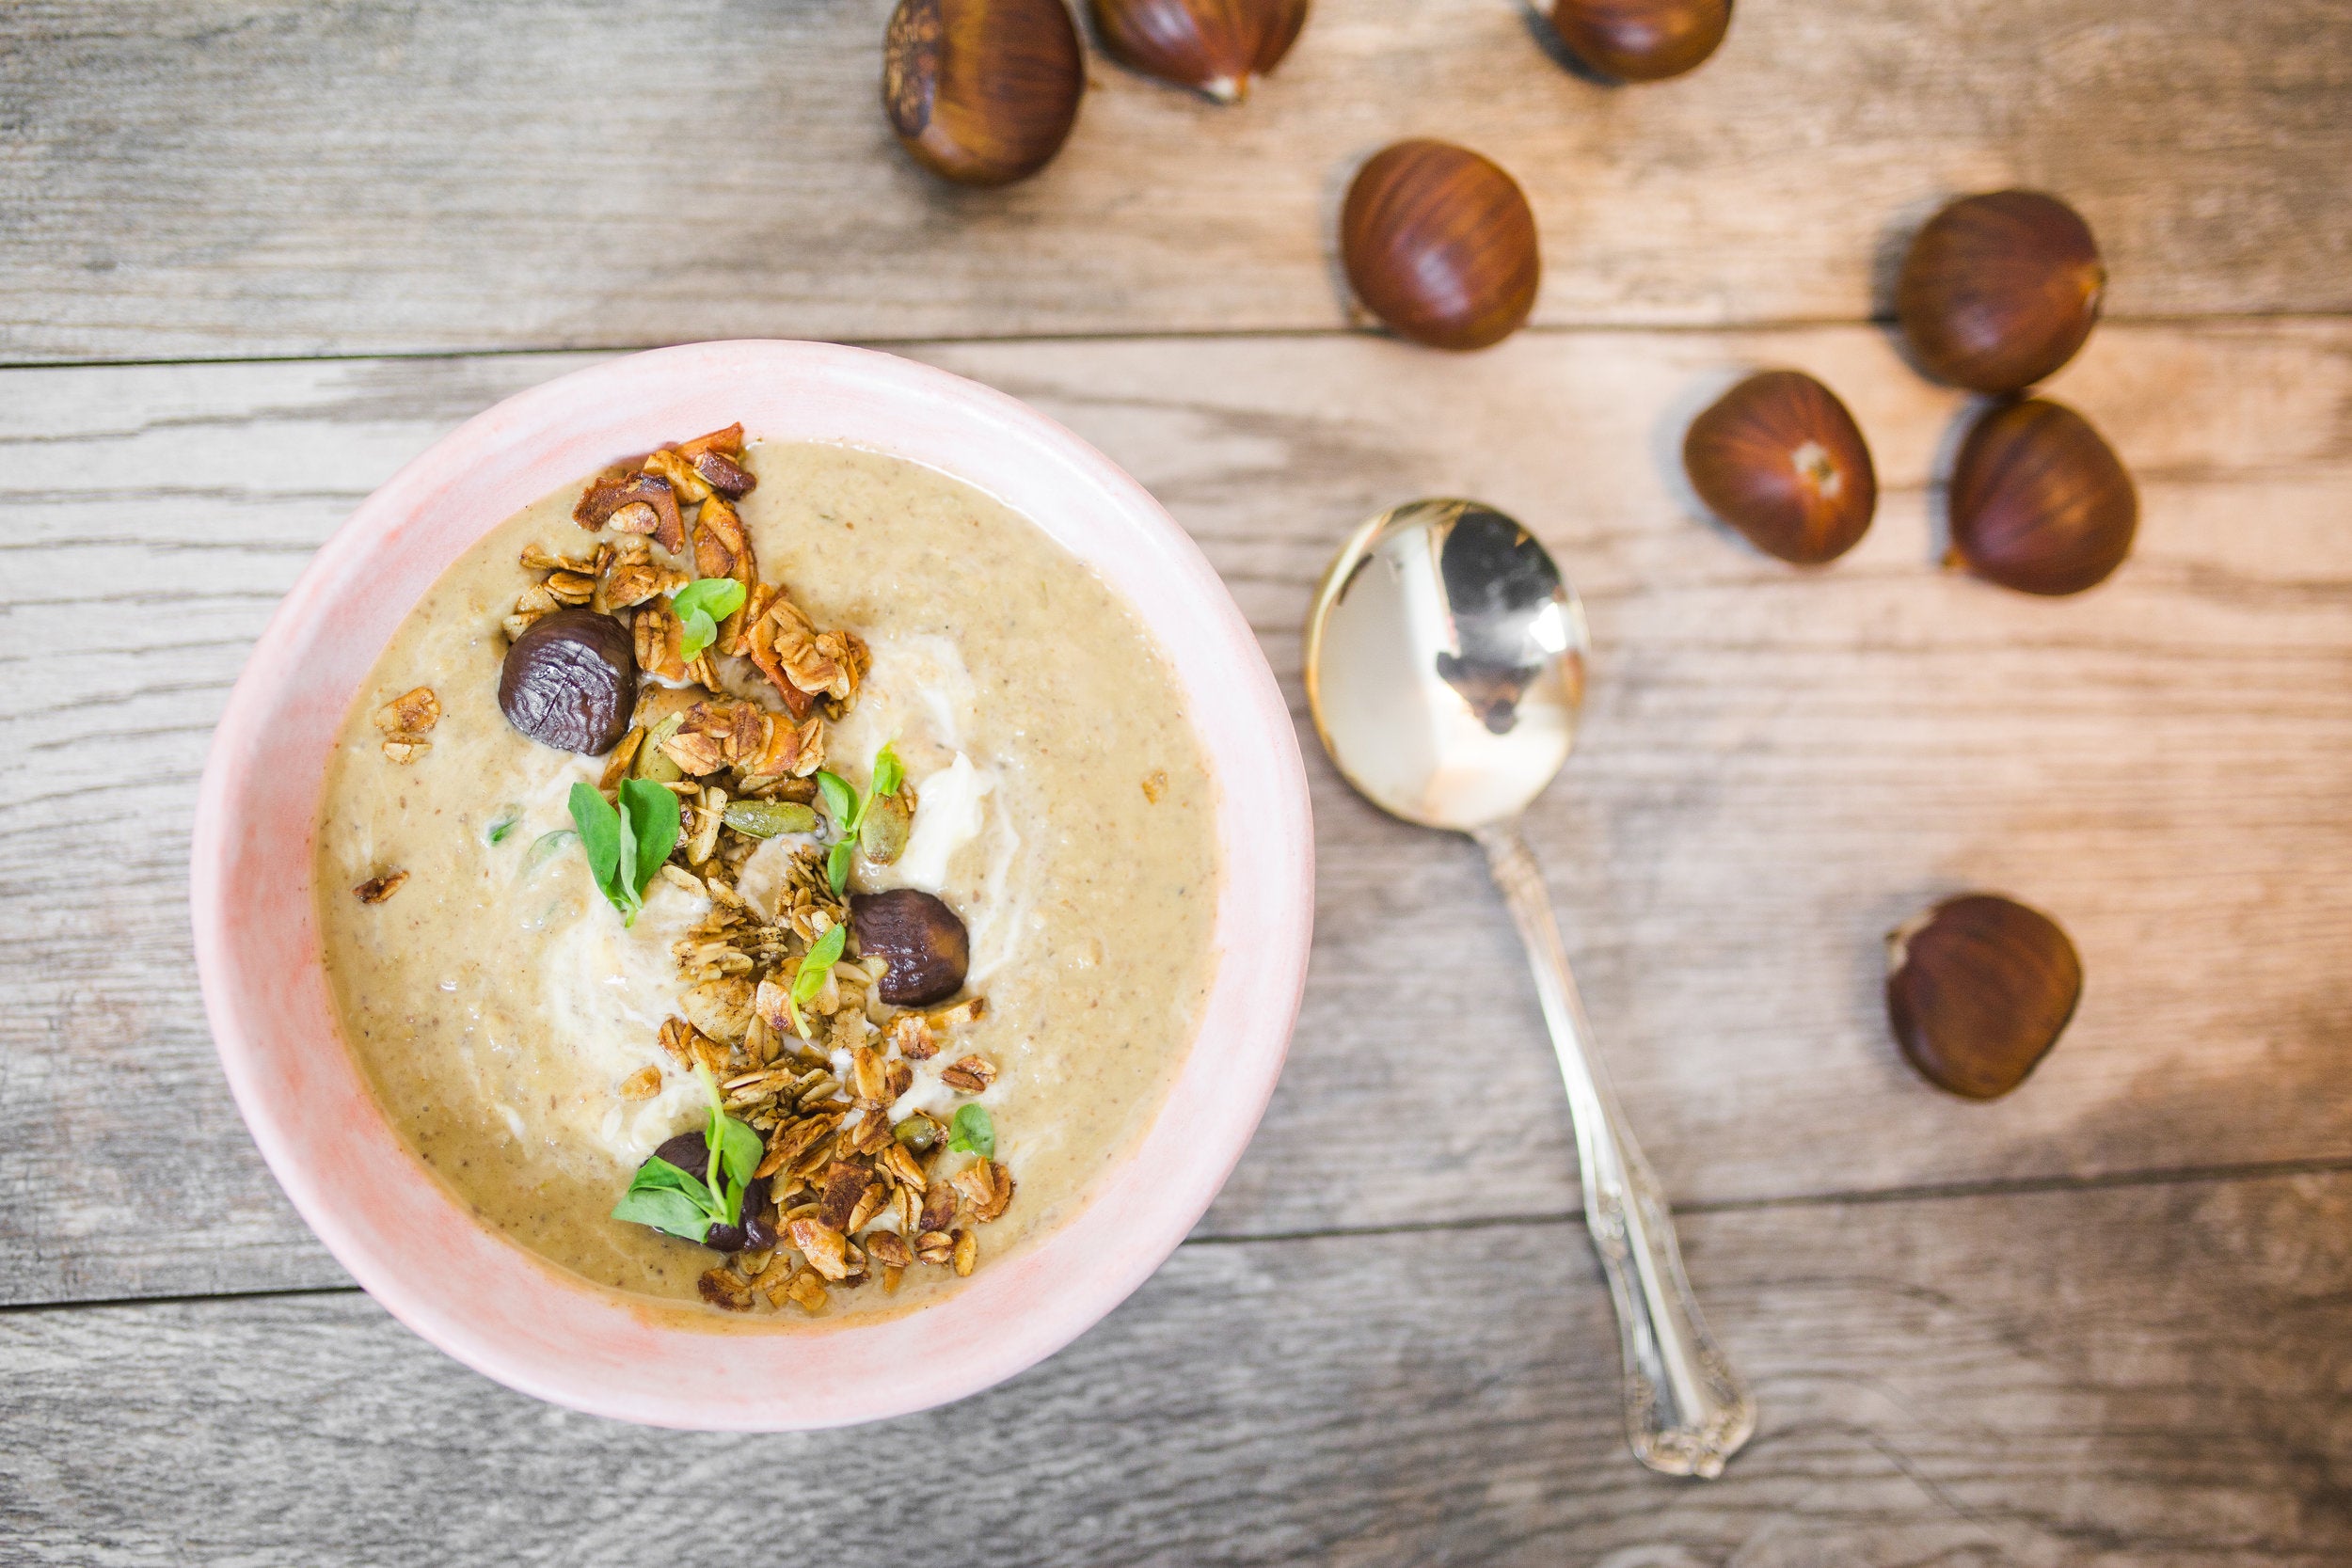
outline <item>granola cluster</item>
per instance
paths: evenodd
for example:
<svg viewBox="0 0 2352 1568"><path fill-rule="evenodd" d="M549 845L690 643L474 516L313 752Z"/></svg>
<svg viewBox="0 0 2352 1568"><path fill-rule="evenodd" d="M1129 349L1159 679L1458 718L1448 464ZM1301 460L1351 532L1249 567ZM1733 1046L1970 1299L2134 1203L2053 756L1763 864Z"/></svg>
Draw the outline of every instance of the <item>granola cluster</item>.
<svg viewBox="0 0 2352 1568"><path fill-rule="evenodd" d="M946 1124L920 1110L894 1122L890 1107L914 1085L914 1062L936 1053L940 1042L985 1014L984 999L973 996L936 1010L893 1012L870 998L874 974L857 962L836 964L817 1001L800 1013L814 1038L800 1038L783 1004L799 958L789 956L753 987L754 1006L739 1044L713 1037L698 1025L714 1011L697 1007L698 1021L673 1020L662 1029L662 1043L681 1064L700 1064L719 1074L727 1112L758 1131L767 1148L754 1180L766 1180L773 1247L736 1253L699 1280L704 1298L734 1311L792 1304L812 1314L824 1308L831 1291L875 1283L894 1293L908 1267L919 1263L970 1275L977 1260L977 1226L1001 1217L1013 1197L1014 1180L1003 1164L981 1158L954 1170ZM732 944L701 930L681 944L681 962L724 967L718 946L737 954L764 945L783 927L754 924ZM723 997L715 1012L722 1026L734 1022L733 997ZM847 1075L837 1074L842 1040L850 1040ZM731 909L723 899L714 899L713 926Z"/></svg>
<svg viewBox="0 0 2352 1568"><path fill-rule="evenodd" d="M663 1024L659 1041L678 1068L707 1069L720 1085L725 1111L760 1133L768 1150L754 1178L766 1182L774 1247L738 1253L700 1279L705 1299L736 1311L793 1303L811 1314L825 1307L830 1291L875 1282L895 1292L907 1267L917 1262L970 1273L977 1259L977 1225L1000 1217L1012 1197L1013 1179L1001 1164L982 1159L949 1176L945 1168L948 1126L922 1110L894 1121L890 1110L915 1084L915 1064L940 1055L944 1044L986 1013L985 998L974 995L932 1010L892 1008L876 996L882 962L847 955L804 1002L792 999L807 954L850 916L813 847L793 851L767 915L739 892L735 881L755 843L724 825L723 802L688 805L694 826L663 877L711 898L711 911L675 944L686 1014ZM952 1090L976 1096L997 1077L993 1063L966 1054L939 1075ZM693 859L697 840L710 846L707 857Z"/></svg>
<svg viewBox="0 0 2352 1568"><path fill-rule="evenodd" d="M583 529L612 531L583 562L527 552L522 564L548 576L517 604L510 633L565 603L628 617L644 684L628 733L611 754L600 784L610 793L630 775L660 782L680 800L680 841L661 877L710 899L710 912L675 944L684 1015L663 1023L659 1041L677 1068L707 1070L721 1085L726 1112L758 1132L767 1148L754 1180L764 1181L773 1246L736 1253L700 1278L703 1296L719 1307L823 1309L831 1291L877 1282L888 1293L917 1262L969 1275L977 1260L976 1226L1000 1217L1012 1198L1013 1178L1001 1164L983 1158L948 1174L948 1127L920 1110L894 1121L889 1111L914 1085L914 1066L986 1012L977 995L931 1011L893 1009L874 994L884 966L849 947L805 1001L792 999L804 959L850 912L829 879L820 848L793 849L767 912L737 890L743 866L766 837L743 802L813 803L826 753L826 725L852 708L871 657L853 631L818 628L780 586L762 582L735 502L757 483L743 463L739 425L604 470L586 488L573 515ZM713 644L690 661L681 656L682 625L667 600L691 579L656 557L655 549L691 556L695 578L730 578L745 585L744 603L720 623ZM730 689L716 656L745 659L783 703L783 711ZM965 1056L940 1075L958 1094L980 1094L997 1072L983 1057ZM659 1094L661 1072L648 1067L621 1086L625 1099Z"/></svg>

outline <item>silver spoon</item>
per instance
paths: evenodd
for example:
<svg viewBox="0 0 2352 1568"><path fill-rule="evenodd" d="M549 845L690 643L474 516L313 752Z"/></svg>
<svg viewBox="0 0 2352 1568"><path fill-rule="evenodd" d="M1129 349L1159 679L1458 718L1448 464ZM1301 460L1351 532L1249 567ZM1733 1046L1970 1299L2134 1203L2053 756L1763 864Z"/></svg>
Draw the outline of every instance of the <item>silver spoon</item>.
<svg viewBox="0 0 2352 1568"><path fill-rule="evenodd" d="M1429 499L1373 517L1342 548L1321 585L1306 629L1305 682L1318 731L1340 773L1377 806L1414 824L1467 832L1482 847L1524 942L1563 1075L1577 1136L1587 1225L1612 1287L1625 1363L1625 1406L1631 1447L1642 1463L1663 1473L1715 1477L1754 1430L1754 1402L1709 1337L1687 1281L1668 1206L1627 1124L1597 1055L1541 875L1520 832L1519 816L1555 776L1573 746L1588 643L1581 606L1541 545L1511 517L1473 501Z"/></svg>

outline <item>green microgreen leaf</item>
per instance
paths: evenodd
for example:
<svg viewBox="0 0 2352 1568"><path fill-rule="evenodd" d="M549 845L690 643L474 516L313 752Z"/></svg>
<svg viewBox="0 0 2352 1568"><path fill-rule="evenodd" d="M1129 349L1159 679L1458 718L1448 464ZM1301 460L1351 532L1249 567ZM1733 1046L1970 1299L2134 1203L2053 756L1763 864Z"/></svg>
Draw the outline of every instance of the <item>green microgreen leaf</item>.
<svg viewBox="0 0 2352 1568"><path fill-rule="evenodd" d="M633 896L641 903L643 895L676 845L682 827L677 797L659 784L649 780L630 778L621 782L620 794L635 840L635 858L631 868L634 879Z"/></svg>
<svg viewBox="0 0 2352 1568"><path fill-rule="evenodd" d="M722 1117L720 1131L720 1144L723 1169L730 1181L739 1189L751 1182L755 1171L766 1153L765 1144L757 1132L747 1124L730 1117Z"/></svg>
<svg viewBox="0 0 2352 1568"><path fill-rule="evenodd" d="M718 1083L707 1066L697 1066L696 1072L708 1099L707 1115L703 1135L707 1152L705 1184L711 1193L720 1196L718 1222L730 1226L739 1225L744 1188L764 1147L748 1127L726 1117ZM750 1141L747 1151L742 1137Z"/></svg>
<svg viewBox="0 0 2352 1568"><path fill-rule="evenodd" d="M503 808L488 826L485 832L485 841L492 846L500 845L511 834L519 823L521 815L520 808L510 805Z"/></svg>
<svg viewBox="0 0 2352 1568"><path fill-rule="evenodd" d="M730 578L705 578L695 579L677 592L672 598L673 610L680 615L696 612L706 613L715 618L723 618L742 607L747 593L741 582Z"/></svg>
<svg viewBox="0 0 2352 1568"><path fill-rule="evenodd" d="M873 769L871 793L875 797L891 797L897 794L904 779L904 768L892 745L886 742L876 756Z"/></svg>
<svg viewBox="0 0 2352 1568"><path fill-rule="evenodd" d="M847 927L835 925L823 935L803 960L790 992L796 1006L809 1002L821 990L834 965L840 959L846 945Z"/></svg>
<svg viewBox="0 0 2352 1568"><path fill-rule="evenodd" d="M611 1214L614 1219L643 1225L670 1235L699 1243L703 1242L714 1219L683 1193L670 1188L639 1188L633 1185L624 1196Z"/></svg>
<svg viewBox="0 0 2352 1568"><path fill-rule="evenodd" d="M618 808L585 782L575 783L568 801L598 889L630 926L643 908L644 891L677 843L681 826L675 796L649 780L627 779L620 784Z"/></svg>
<svg viewBox="0 0 2352 1568"><path fill-rule="evenodd" d="M985 1107L977 1103L966 1103L957 1110L950 1123L949 1149L953 1151L976 1154L984 1159L993 1159L995 1151L995 1133L991 1115Z"/></svg>
<svg viewBox="0 0 2352 1568"><path fill-rule="evenodd" d="M741 607L747 595L743 584L733 578L697 578L672 596L672 607L681 625L680 657L690 662L709 647L717 638L717 623Z"/></svg>
<svg viewBox="0 0 2352 1568"><path fill-rule="evenodd" d="M625 826L619 813L595 787L583 781L574 783L567 802L596 886L619 908L620 900L614 890L621 859L621 836Z"/></svg>
<svg viewBox="0 0 2352 1568"><path fill-rule="evenodd" d="M668 1190L677 1192L707 1212L715 1210L715 1201L707 1183L695 1174L656 1154L644 1162L632 1178L629 1191Z"/></svg>
<svg viewBox="0 0 2352 1568"><path fill-rule="evenodd" d="M819 770L815 776L828 814L839 833L846 836L855 831L860 814L857 794L846 781L829 770Z"/></svg>
<svg viewBox="0 0 2352 1568"><path fill-rule="evenodd" d="M828 852L826 865L829 883L834 894L838 897L845 893L849 875L851 865L854 842L846 838L833 846Z"/></svg>
<svg viewBox="0 0 2352 1568"><path fill-rule="evenodd" d="M607 897L623 912L625 927L631 927L642 907L642 887L634 878L638 858L635 822L627 797L623 796L617 809L619 826L616 863Z"/></svg>
<svg viewBox="0 0 2352 1568"><path fill-rule="evenodd" d="M643 1224L698 1243L704 1241L710 1224L725 1223L726 1209L703 1180L656 1155L639 1166L625 1196L612 1213L614 1218Z"/></svg>

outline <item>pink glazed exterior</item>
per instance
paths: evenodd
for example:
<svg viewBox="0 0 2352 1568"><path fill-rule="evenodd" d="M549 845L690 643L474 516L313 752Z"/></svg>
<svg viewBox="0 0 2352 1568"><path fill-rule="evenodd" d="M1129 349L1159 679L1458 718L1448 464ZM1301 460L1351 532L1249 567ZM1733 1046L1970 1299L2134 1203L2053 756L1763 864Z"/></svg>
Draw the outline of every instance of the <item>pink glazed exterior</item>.
<svg viewBox="0 0 2352 1568"><path fill-rule="evenodd" d="M192 866L192 917L204 1000L222 1065L254 1140L300 1214L357 1281L408 1327L462 1362L523 1393L627 1421L707 1430L808 1430L899 1415L963 1397L1012 1376L1070 1342L1142 1284L1204 1212L1246 1147L1278 1078L1303 985L1312 911L1311 832L1302 762L1287 708L1246 622L1200 550L1141 487L1085 442L1014 400L964 379L890 356L833 345L752 340L663 349L595 366L514 397L468 422L394 475L324 546L262 634L216 730L200 792ZM333 736L382 648L422 594L474 540L523 506L615 459L739 420L753 438L844 442L927 464L990 493L1032 519L1122 594L1177 669L1215 775L1224 879L1215 931L1216 974L1194 1046L1159 1116L1073 1218L938 1304L889 1321L766 1333L703 1330L664 1322L547 1265L482 1227L409 1153L376 1107L338 1035L312 908L312 832Z"/></svg>

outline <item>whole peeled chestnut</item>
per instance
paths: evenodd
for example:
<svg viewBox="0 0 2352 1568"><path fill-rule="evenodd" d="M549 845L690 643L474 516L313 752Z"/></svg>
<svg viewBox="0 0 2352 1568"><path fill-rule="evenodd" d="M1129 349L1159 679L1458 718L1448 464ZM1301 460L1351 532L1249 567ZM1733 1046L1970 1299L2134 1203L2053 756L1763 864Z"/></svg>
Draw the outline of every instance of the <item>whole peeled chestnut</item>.
<svg viewBox="0 0 2352 1568"><path fill-rule="evenodd" d="M2107 274L2086 221L2062 200L2033 190L2007 190L1958 199L1938 212L1914 237L1897 284L1897 313L1913 356L1931 375L1950 384L1992 395L2018 391L2054 373L2081 348L2098 316Z"/></svg>
<svg viewBox="0 0 2352 1568"><path fill-rule="evenodd" d="M901 0L888 24L884 40L883 106L902 144L920 164L948 180L974 185L1002 185L1032 174L1054 157L1073 127L1084 81L1083 60L1074 25L1061 0Z"/></svg>
<svg viewBox="0 0 2352 1568"><path fill-rule="evenodd" d="M1517 182L1498 166L1472 150L1439 141L1415 138L1391 146L1369 160L1351 183L1342 214L1342 253L1349 282L1363 305L1398 334L1427 345L1456 350L1481 349L1499 341L1525 322L1534 303L1541 276L1536 230L1530 206Z"/></svg>
<svg viewBox="0 0 2352 1568"><path fill-rule="evenodd" d="M535 741L561 750L595 755L607 752L626 735L636 698L638 677L631 632L613 617L584 608L561 609L537 619L514 640L504 657L499 687L500 707L516 729Z"/></svg>
<svg viewBox="0 0 2352 1568"><path fill-rule="evenodd" d="M1091 10L1105 49L1124 65L1176 85L1193 88L1227 103L1246 99L1253 77L1270 72L1293 45L1306 20L1309 0L1091 0Z"/></svg>
<svg viewBox="0 0 2352 1568"><path fill-rule="evenodd" d="M2073 410L2042 399L1993 408L1971 429L1957 455L1948 490L1951 557L1977 576L2021 592L2048 595L2071 594L2092 587L2109 576L2125 559L2136 534L2138 511L2136 488L2119 458L2096 430Z"/></svg>
<svg viewBox="0 0 2352 1568"><path fill-rule="evenodd" d="M968 934L963 923L946 903L930 894L911 888L899 888L877 894L858 894L850 898L851 927L861 958L883 958L886 969L876 989L882 1001L898 1006L920 1006L946 1000L962 987L969 962Z"/></svg>
<svg viewBox="0 0 2352 1568"><path fill-rule="evenodd" d="M1730 21L1731 0L1553 0L1552 22L1565 45L1583 63L1605 75L1626 82L1654 82L1685 73L1708 59L1723 40Z"/></svg>
<svg viewBox="0 0 2352 1568"><path fill-rule="evenodd" d="M1740 382L1692 421L1684 441L1684 467L1695 492L1710 510L1767 553L1795 564L1819 564L1841 555L1860 539L1870 524L1877 500L1873 464L1860 430L1842 402L1820 382L1798 371L1761 372Z"/></svg>
<svg viewBox="0 0 2352 1568"><path fill-rule="evenodd" d="M1980 1100L1997 1098L2017 1086L2051 1049L2075 1011L2084 979L2078 955L2063 930L2045 915L2002 895L1974 893L1941 902L1889 936L1886 994L1892 1028L1906 1056L1928 1080L1957 1095Z"/></svg>

